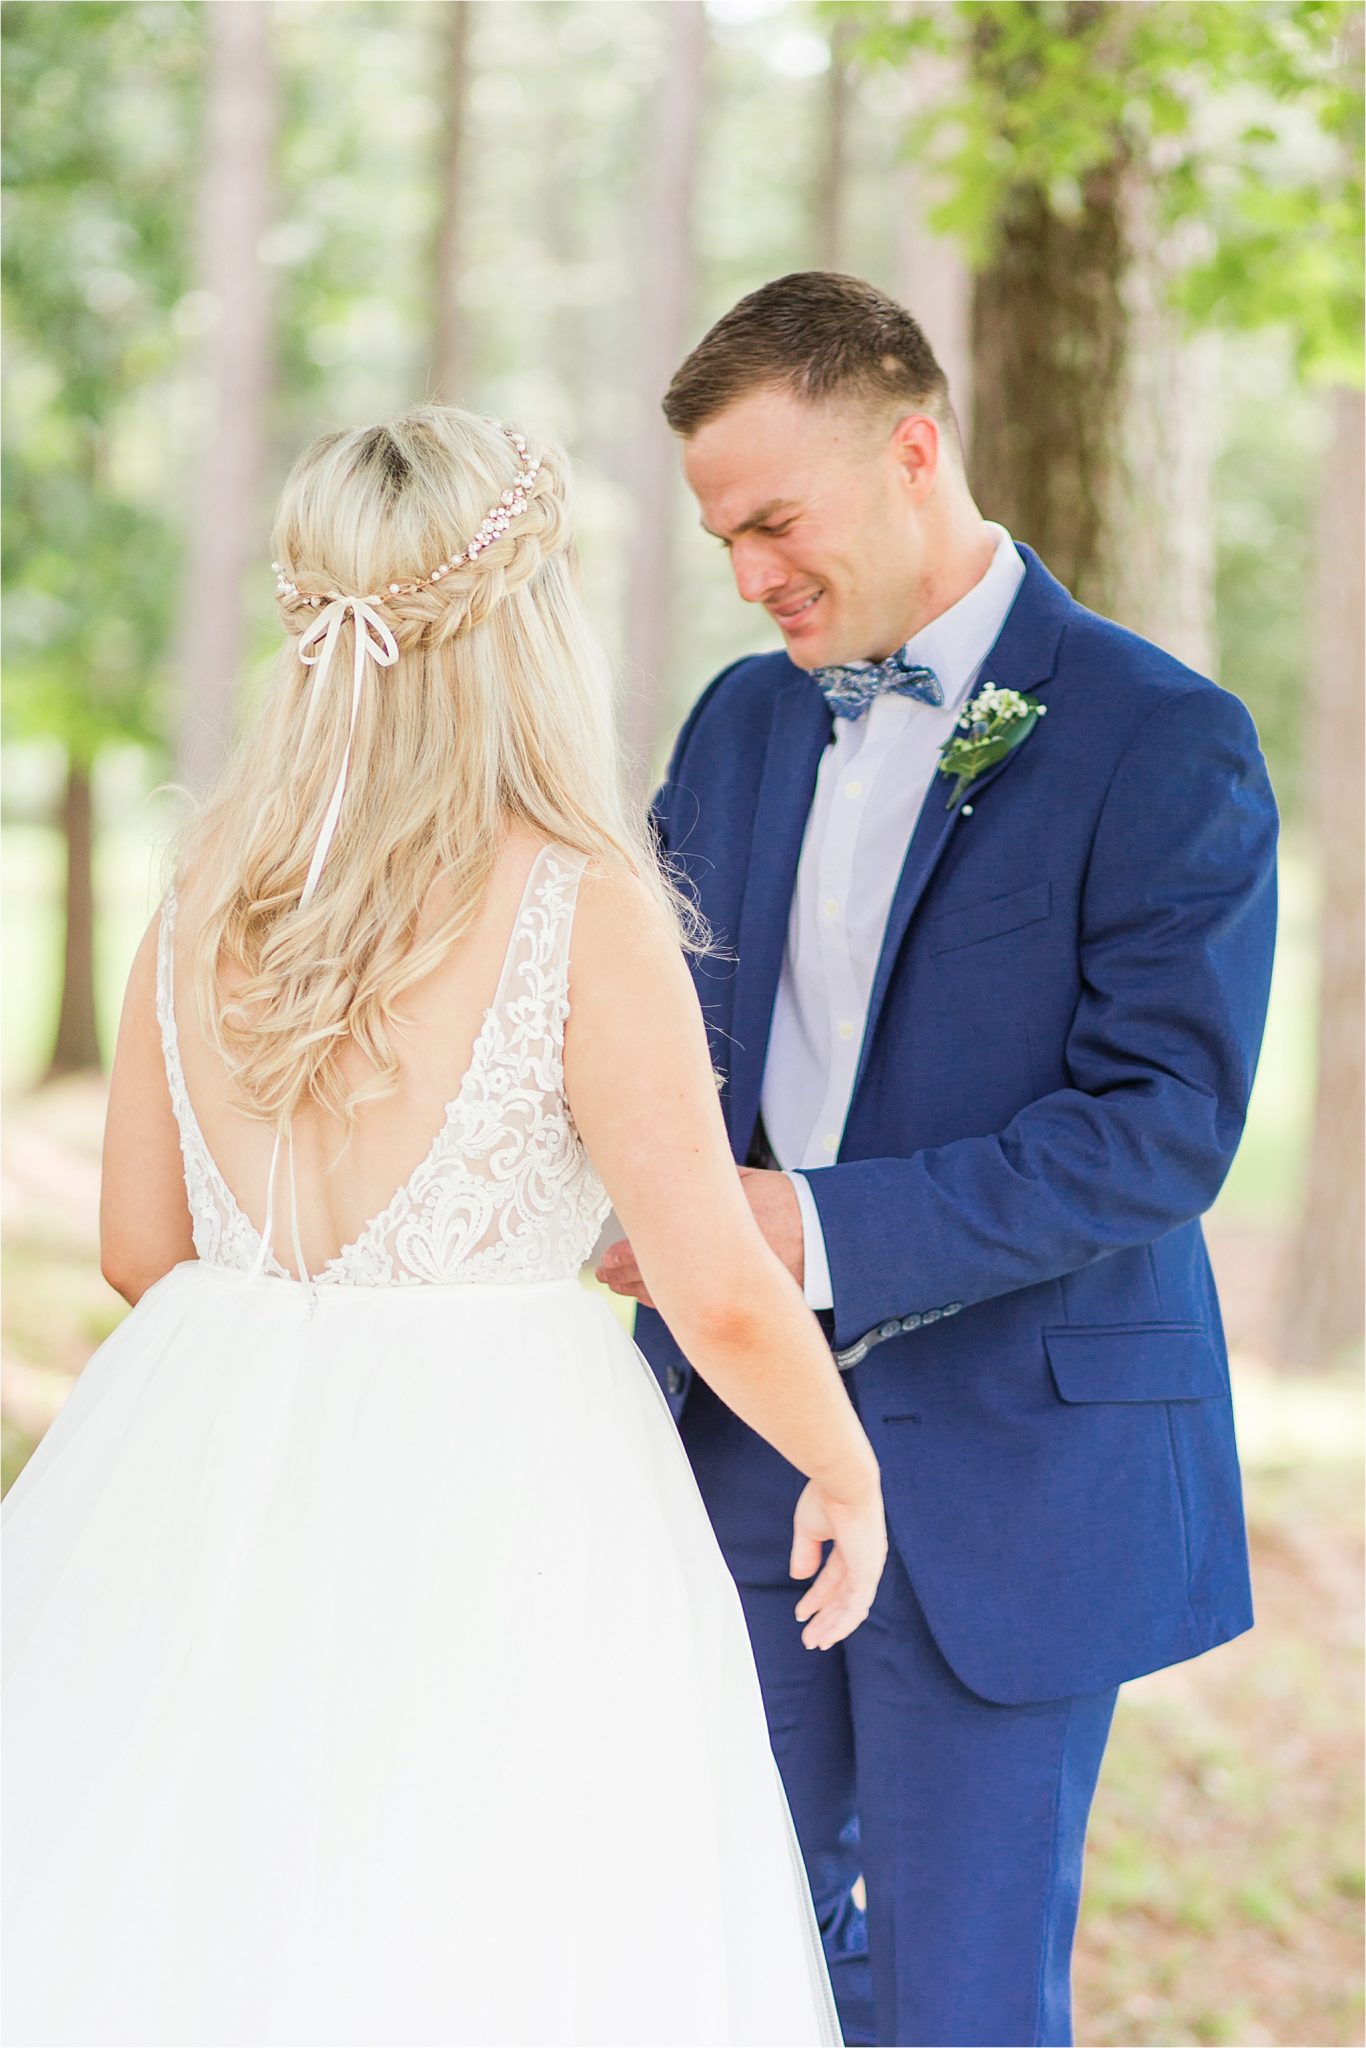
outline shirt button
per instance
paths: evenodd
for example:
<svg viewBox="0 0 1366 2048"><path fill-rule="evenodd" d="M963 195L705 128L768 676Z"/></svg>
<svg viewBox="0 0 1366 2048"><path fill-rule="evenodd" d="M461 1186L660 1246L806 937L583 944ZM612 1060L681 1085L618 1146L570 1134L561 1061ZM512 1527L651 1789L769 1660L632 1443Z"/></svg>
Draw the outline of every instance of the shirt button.
<svg viewBox="0 0 1366 2048"><path fill-rule="evenodd" d="M853 1037L855 1027L851 1020L846 1019L839 1021L838 1028L839 1036L843 1039L847 1040Z"/></svg>
<svg viewBox="0 0 1366 2048"><path fill-rule="evenodd" d="M836 899L830 898L825 900L822 906L822 913L826 919L834 919L838 914L839 907Z"/></svg>
<svg viewBox="0 0 1366 2048"><path fill-rule="evenodd" d="M827 1133L821 1142L824 1151L833 1155L838 1149L838 1136L833 1133Z"/></svg>
<svg viewBox="0 0 1366 2048"><path fill-rule="evenodd" d="M855 779L845 783L845 796L851 799L856 798L862 793L862 785L859 780Z"/></svg>

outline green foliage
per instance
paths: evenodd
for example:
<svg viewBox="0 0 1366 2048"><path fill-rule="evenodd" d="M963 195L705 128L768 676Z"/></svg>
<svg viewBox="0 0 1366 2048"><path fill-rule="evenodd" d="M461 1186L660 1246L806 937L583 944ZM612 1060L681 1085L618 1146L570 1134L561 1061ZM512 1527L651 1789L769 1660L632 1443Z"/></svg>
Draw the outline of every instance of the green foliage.
<svg viewBox="0 0 1366 2048"><path fill-rule="evenodd" d="M1263 0L1227 5L1175 0L1152 6L1094 4L1094 0L956 0L902 17L881 6L861 10L860 58L868 66L909 67L931 53L949 66L954 84L916 117L908 144L943 182L936 222L959 238L976 268L987 263L1022 191L1039 192L1063 218L1081 212L1088 178L1115 163L1145 163L1169 227L1194 226L1178 296L1193 319L1233 326L1287 325L1293 333L1302 370L1336 382L1360 381L1363 302L1361 7L1355 0Z"/></svg>
<svg viewBox="0 0 1366 2048"><path fill-rule="evenodd" d="M9 733L54 734L88 757L108 737L159 740L168 716L163 672L179 582L187 452L203 444L202 338L213 310L193 287L190 258L207 10L191 0L5 7L7 633ZM1346 226L1354 201L1344 173L1329 206L1330 166L1346 159L1358 93L1332 56L1351 11L1339 5L1132 6L940 5L912 16L841 2L864 32L844 206L847 266L901 291L896 172L905 119L904 72L930 50L972 59L963 91L916 121L915 143L950 165L945 202L958 230L977 246L1022 178L1041 179L1059 209L1074 206L1118 134L1162 160L1162 192L1196 245L1182 288L1195 318L1293 319L1302 360L1328 366L1359 262ZM475 10L463 233L468 366L459 396L482 410L536 419L567 442L579 470L582 555L592 607L608 632L630 597L620 580L630 506L621 482L635 438L661 427L638 389L636 255L648 226L637 172L665 60L664 10L649 0L506 0ZM271 407L272 484L304 440L331 424L383 414L427 390L432 340L431 263L445 107L443 8L411 0L283 1L273 9L272 56L282 103L275 212L259 253L274 274L278 383ZM811 198L825 115L818 15L801 5L717 9L695 200L695 290L689 337L764 278L817 260ZM1234 418L1246 451L1222 467L1220 607L1226 676L1263 676L1257 712L1276 749L1292 748L1299 714L1304 516L1313 479L1294 449L1259 467L1254 433ZM665 683L665 729L714 668L773 635L765 616L740 604L680 489L674 639ZM1260 400L1304 411L1281 352ZM252 622L263 647L275 624L264 576ZM1324 226L1294 230L1312 193Z"/></svg>
<svg viewBox="0 0 1366 2048"><path fill-rule="evenodd" d="M12 734L52 733L85 762L112 736L155 741L159 728L154 683L174 602L178 548L156 443L182 344L172 315L184 292L185 209L167 196L183 186L199 69L199 10L185 5L86 5L8 5L3 9L6 358L4 484L9 520L5 566L6 724Z"/></svg>

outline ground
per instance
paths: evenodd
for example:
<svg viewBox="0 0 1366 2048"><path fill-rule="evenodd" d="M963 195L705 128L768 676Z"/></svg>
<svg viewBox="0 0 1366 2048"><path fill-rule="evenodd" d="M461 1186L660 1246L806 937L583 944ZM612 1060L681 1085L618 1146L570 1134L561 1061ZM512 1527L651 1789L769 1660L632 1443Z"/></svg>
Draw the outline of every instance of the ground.
<svg viewBox="0 0 1366 2048"><path fill-rule="evenodd" d="M1219 1226L1210 1233L1229 1318L1259 1617L1253 1633L1214 1654L1124 1688L1094 1814L1076 1972L1078 2041L1084 2044L1283 2043L1315 2048L1362 2041L1362 1447L1360 1378L1354 1369L1286 1379L1264 1361L1280 1256L1276 1232L1255 1225ZM124 1308L99 1276L95 1241L103 1088L94 1081L71 1081L9 1102L4 1161L3 1451L7 1486L93 1348L115 1326Z"/></svg>

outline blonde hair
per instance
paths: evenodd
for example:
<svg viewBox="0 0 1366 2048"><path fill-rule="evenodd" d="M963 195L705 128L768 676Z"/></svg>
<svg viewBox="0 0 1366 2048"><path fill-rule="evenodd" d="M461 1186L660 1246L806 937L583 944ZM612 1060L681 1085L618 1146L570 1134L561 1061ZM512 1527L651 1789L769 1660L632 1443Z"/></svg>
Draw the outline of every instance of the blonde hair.
<svg viewBox="0 0 1366 2048"><path fill-rule="evenodd" d="M283 576L279 606L287 638L262 709L186 836L177 865L206 892L192 945L191 980L201 1024L229 1066L245 1107L279 1127L308 1099L352 1123L359 1103L391 1092L400 1072L390 1033L401 993L428 973L477 918L508 820L638 877L673 918L684 947L706 946L702 920L660 865L646 819L628 800L614 727L609 664L580 602L572 557L568 461L555 444L527 436L541 467L527 490L527 509L474 561L410 593L391 594L388 585L424 575L468 542L518 471L519 459L498 425L455 408L428 404L378 426L322 436L298 458L283 490L271 547ZM309 599L338 591L371 595L399 646L394 666L367 666L341 823L315 895L303 909L298 902L346 741L354 616L348 615L327 689L304 748L300 744L312 670L300 663L296 640L318 616ZM348 1042L359 1047L375 1071L362 1087L346 1089L338 1059ZM449 903L417 942L419 915L438 876L449 884ZM231 998L222 996L224 973L236 971Z"/></svg>

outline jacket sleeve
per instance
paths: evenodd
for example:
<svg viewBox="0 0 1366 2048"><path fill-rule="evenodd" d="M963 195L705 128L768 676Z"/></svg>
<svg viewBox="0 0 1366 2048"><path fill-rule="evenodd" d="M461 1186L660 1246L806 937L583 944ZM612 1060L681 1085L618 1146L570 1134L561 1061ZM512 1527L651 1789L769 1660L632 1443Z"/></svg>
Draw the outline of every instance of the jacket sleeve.
<svg viewBox="0 0 1366 2048"><path fill-rule="evenodd" d="M1242 1131L1265 1019L1274 940L1276 811L1251 719L1239 700L1219 690L1193 688L1160 704L1133 736L1115 771L1097 823L1081 896L1081 992L1064 1048L1068 1085L1029 1104L1002 1130L895 1157L842 1163L806 1173L822 1222L833 1284L836 1346L851 1346L886 1319L947 1312L1074 1271L1117 1250L1151 1241L1210 1207L1228 1171Z"/></svg>

